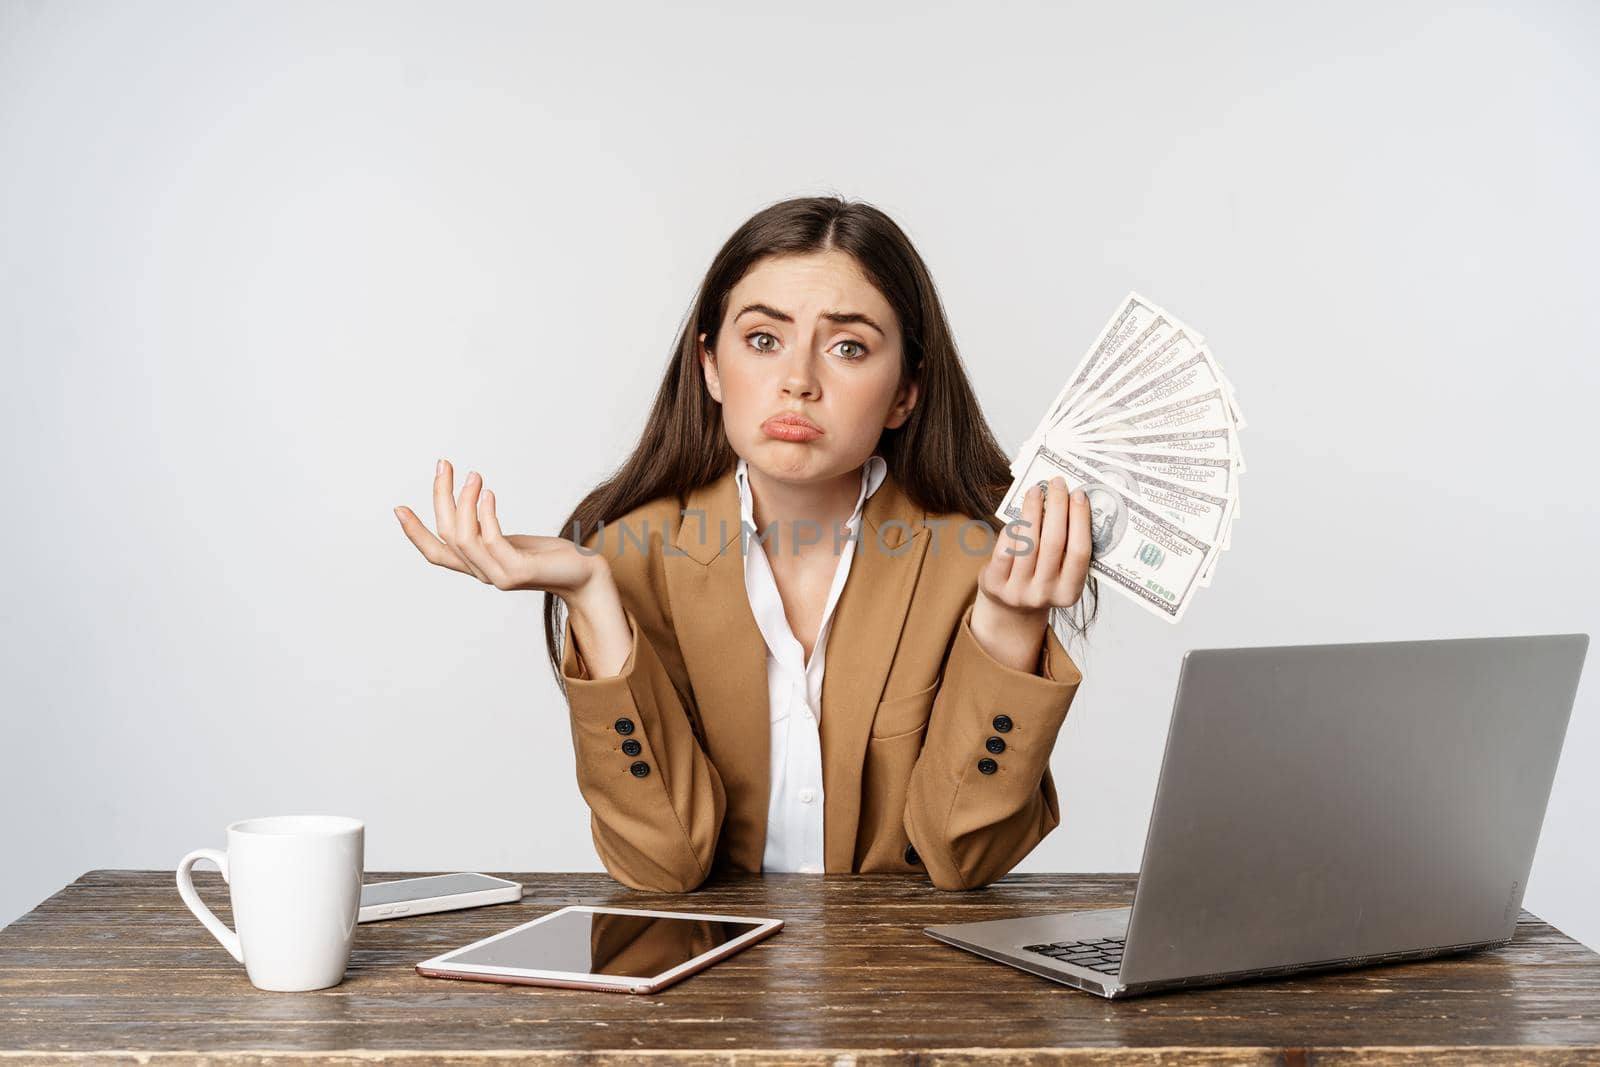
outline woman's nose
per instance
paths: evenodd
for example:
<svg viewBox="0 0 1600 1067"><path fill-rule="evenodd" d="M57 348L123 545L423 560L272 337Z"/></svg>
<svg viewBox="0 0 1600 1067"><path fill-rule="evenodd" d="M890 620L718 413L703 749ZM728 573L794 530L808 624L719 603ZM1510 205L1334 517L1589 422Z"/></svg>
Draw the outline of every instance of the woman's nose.
<svg viewBox="0 0 1600 1067"><path fill-rule="evenodd" d="M815 398L819 391L819 385L815 371L815 360L809 353L801 352L790 356L785 370L783 386L785 395Z"/></svg>

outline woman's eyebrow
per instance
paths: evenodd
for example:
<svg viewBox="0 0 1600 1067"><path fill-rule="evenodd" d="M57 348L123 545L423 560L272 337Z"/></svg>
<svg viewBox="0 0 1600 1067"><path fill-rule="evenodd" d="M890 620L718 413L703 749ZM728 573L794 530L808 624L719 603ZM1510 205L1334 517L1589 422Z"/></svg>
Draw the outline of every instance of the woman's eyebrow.
<svg viewBox="0 0 1600 1067"><path fill-rule="evenodd" d="M883 337L887 336L885 331L871 318L864 314L851 312L830 312L822 312L820 317L836 324L861 323L878 332ZM756 312L786 323L793 323L793 317L768 305L761 303L751 303L742 308L735 316L735 322L746 313Z"/></svg>

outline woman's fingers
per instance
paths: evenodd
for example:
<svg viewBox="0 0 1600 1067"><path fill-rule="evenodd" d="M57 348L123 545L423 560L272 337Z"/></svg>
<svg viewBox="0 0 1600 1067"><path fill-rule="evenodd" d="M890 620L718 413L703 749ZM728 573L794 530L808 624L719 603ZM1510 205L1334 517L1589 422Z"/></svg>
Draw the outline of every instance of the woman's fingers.
<svg viewBox="0 0 1600 1067"><path fill-rule="evenodd" d="M980 576L980 587L986 590L998 591L1005 588L1014 558L1005 551L1011 540L1009 533L1003 529L998 535L989 560Z"/></svg>
<svg viewBox="0 0 1600 1067"><path fill-rule="evenodd" d="M1022 543L1013 531L1013 523L1007 523L998 534L990 559L980 579L984 588L995 593L1007 587L1015 561L1022 549ZM1025 493L1023 503L1026 508L1028 495L1037 490L1031 488Z"/></svg>
<svg viewBox="0 0 1600 1067"><path fill-rule="evenodd" d="M1039 542L1044 506L1044 494L1042 485L1037 484L1030 487L1024 497L1021 521L1023 525L1021 534L1026 540L1019 538L1018 555L1013 559L1009 582L1015 592L1020 596L1030 585L1038 563L1040 546Z"/></svg>
<svg viewBox="0 0 1600 1067"><path fill-rule="evenodd" d="M479 554L476 560L492 582L500 589L508 589L510 585L508 573L515 560L515 553L502 534L494 509L494 498L492 492L483 487L476 512L477 525L479 533L474 545Z"/></svg>
<svg viewBox="0 0 1600 1067"><path fill-rule="evenodd" d="M501 550L510 548L499 525L495 509L495 502L493 492L484 487L478 510L478 518L481 540L492 557L498 561L502 559Z"/></svg>
<svg viewBox="0 0 1600 1067"><path fill-rule="evenodd" d="M1081 596L1092 553L1091 516L1086 495L1069 493L1065 480L1058 476L1045 485L1035 484L1023 495L1020 519L1004 528L981 579L981 587L992 597L1012 607L1029 610L1076 604Z"/></svg>
<svg viewBox="0 0 1600 1067"><path fill-rule="evenodd" d="M442 459L438 462L433 487L433 500L436 520L435 527L440 538L448 544L453 538L455 508L452 485L453 473L448 461Z"/></svg>
<svg viewBox="0 0 1600 1067"><path fill-rule="evenodd" d="M1068 528L1068 539L1060 573L1052 599L1054 603L1069 607L1079 599L1088 574L1092 553L1092 516L1087 494L1080 490L1072 495Z"/></svg>
<svg viewBox="0 0 1600 1067"><path fill-rule="evenodd" d="M1062 569L1062 557L1067 541L1067 526L1069 502L1065 480L1059 475L1051 479L1048 487L1033 579L1033 584L1040 599L1048 601Z"/></svg>
<svg viewBox="0 0 1600 1067"><path fill-rule="evenodd" d="M477 507L482 484L480 476L474 471L468 473L455 506L455 524L454 533L456 542L465 544L478 538L479 528L477 518Z"/></svg>
<svg viewBox="0 0 1600 1067"><path fill-rule="evenodd" d="M434 536L410 510L400 506L394 509L408 537L428 561L471 576L503 590L538 589L564 595L583 586L604 563L582 555L572 542L553 536L504 535L497 516L495 498L475 472L470 472L460 499L452 499L449 465L441 460L435 475L435 514L442 516L440 536Z"/></svg>
<svg viewBox="0 0 1600 1067"><path fill-rule="evenodd" d="M409 508L402 506L395 509L402 528L408 538L429 562L463 573L471 573L452 549L436 537Z"/></svg>
<svg viewBox="0 0 1600 1067"><path fill-rule="evenodd" d="M491 585L494 580L490 574L499 568L489 556L483 545L478 517L482 480L476 472L469 472L460 495L455 504L453 546L479 579Z"/></svg>
<svg viewBox="0 0 1600 1067"><path fill-rule="evenodd" d="M484 582L490 581L463 549L459 531L460 519L460 510L453 498L453 469L447 460L441 459L436 468L433 491L438 536L461 566L451 568L470 574ZM463 499L467 495L463 489Z"/></svg>

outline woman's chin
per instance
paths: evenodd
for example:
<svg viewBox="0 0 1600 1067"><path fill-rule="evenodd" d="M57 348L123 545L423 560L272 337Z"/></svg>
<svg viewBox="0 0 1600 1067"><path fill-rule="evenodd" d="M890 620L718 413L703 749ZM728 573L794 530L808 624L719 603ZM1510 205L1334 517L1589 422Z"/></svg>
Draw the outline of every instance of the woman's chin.
<svg viewBox="0 0 1600 1067"><path fill-rule="evenodd" d="M756 460L747 459L748 464L756 467L764 474L773 479L792 482L803 482L826 477L826 456L811 442L798 443L768 440L763 442Z"/></svg>

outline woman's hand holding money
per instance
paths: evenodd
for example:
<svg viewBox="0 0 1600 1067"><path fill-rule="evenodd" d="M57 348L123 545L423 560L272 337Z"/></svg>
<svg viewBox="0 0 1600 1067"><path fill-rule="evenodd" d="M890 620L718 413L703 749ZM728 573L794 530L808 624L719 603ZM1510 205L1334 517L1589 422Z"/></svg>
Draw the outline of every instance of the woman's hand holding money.
<svg viewBox="0 0 1600 1067"><path fill-rule="evenodd" d="M1031 674L1036 671L1051 607L1071 607L1081 598L1089 568L1092 547L1089 503L1081 490L1068 495L1063 478L1052 478L1048 495L1036 485L1029 488L1023 499L1021 520L1003 529L988 564L980 574L971 623L974 638L998 661ZM1037 538L1014 532L1017 526L1037 533Z"/></svg>
<svg viewBox="0 0 1600 1067"><path fill-rule="evenodd" d="M496 514L494 498L475 471L468 474L458 501L454 496L451 464L441 458L432 484L437 536L406 506L394 508L405 534L429 562L468 575L502 590L546 591L561 597L570 610L574 633L592 677L604 677L619 672L632 646L631 631L606 558L599 553L585 554L570 540L553 536L502 534Z"/></svg>

